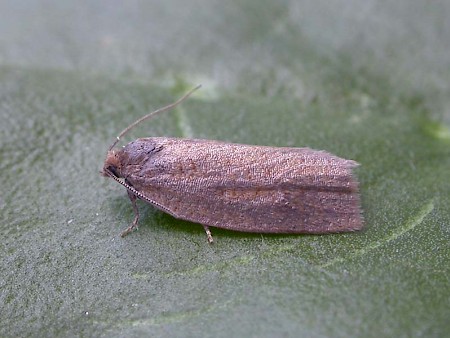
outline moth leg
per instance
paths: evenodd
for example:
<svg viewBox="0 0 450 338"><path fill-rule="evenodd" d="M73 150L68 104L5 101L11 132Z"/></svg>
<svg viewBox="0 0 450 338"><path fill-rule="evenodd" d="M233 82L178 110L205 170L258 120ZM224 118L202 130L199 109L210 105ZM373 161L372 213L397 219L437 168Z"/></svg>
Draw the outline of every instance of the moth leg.
<svg viewBox="0 0 450 338"><path fill-rule="evenodd" d="M213 239L211 233L211 231L210 231L208 226L207 225L203 225L205 231L207 236L207 239L210 244L213 243Z"/></svg>
<svg viewBox="0 0 450 338"><path fill-rule="evenodd" d="M137 231L138 226L139 216L139 212L136 201L137 199L136 195L129 191L127 191L128 193L128 195L132 204L135 215L135 217L132 223L126 230L122 232L121 237L124 237L136 229Z"/></svg>

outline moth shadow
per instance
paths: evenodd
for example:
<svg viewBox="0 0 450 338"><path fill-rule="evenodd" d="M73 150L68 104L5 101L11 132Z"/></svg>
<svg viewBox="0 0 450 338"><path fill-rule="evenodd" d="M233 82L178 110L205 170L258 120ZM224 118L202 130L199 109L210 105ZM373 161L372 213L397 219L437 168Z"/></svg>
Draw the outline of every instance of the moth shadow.
<svg viewBox="0 0 450 338"><path fill-rule="evenodd" d="M159 225L164 226L163 224L170 226L170 230L179 233L203 234L206 242L206 235L202 224L188 221L176 218L156 209L155 213L158 213ZM210 230L214 239L223 238L246 240L260 240L264 235L264 239L273 238L279 238L277 239L292 237L292 235L287 234L265 233L246 232L224 229L212 226L209 226Z"/></svg>
<svg viewBox="0 0 450 338"><path fill-rule="evenodd" d="M200 234L206 235L202 224L188 221L176 218L166 213L147 203L138 200L138 207L140 216L139 223L139 227L157 231L169 231L179 233L190 234L197 236ZM120 222L120 230L123 230L130 225L134 218L134 214L132 206L130 202L126 196L114 197L109 203L111 211ZM220 237L250 240L261 239L264 235L264 239L273 238L279 239L292 237L292 234L260 233L235 231L210 226L213 238ZM297 234L294 236L306 236L302 234Z"/></svg>

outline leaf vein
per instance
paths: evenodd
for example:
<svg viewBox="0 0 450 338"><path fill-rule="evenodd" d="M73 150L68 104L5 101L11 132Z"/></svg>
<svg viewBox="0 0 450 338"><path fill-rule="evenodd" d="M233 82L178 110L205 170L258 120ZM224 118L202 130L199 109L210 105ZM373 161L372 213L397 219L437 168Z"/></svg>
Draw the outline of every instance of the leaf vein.
<svg viewBox="0 0 450 338"><path fill-rule="evenodd" d="M402 226L398 227L393 233L386 237L369 244L366 246L353 252L353 253L342 257L338 257L327 262L319 266L321 268L330 266L339 263L346 261L346 260L365 255L371 251L376 249L383 245L395 240L407 232L412 230L422 223L425 217L429 215L434 209L434 199L431 199L420 209L416 216L412 218Z"/></svg>

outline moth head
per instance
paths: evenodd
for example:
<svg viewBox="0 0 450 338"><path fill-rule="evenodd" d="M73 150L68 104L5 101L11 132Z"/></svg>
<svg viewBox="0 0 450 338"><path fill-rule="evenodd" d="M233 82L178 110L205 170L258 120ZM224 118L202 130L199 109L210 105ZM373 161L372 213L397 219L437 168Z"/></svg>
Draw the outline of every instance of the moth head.
<svg viewBox="0 0 450 338"><path fill-rule="evenodd" d="M117 151L113 150L109 150L107 154L104 164L102 172L101 172L103 176L108 177L112 175L119 178L122 177L121 172L122 168L121 164L120 157Z"/></svg>
<svg viewBox="0 0 450 338"><path fill-rule="evenodd" d="M115 152L114 148L124 135L126 134L137 125L146 120L151 118L157 114L168 111L175 107L189 97L193 92L201 87L201 85L199 85L186 94L175 102L164 107L156 110L142 117L127 127L117 136L115 141L111 145L107 154L101 174L106 177L123 178L122 168L122 160L124 164L123 168L127 169L127 167L131 164L139 163L144 160L148 154L155 150L155 147L149 150L144 148L152 147L146 142L143 146L139 141L132 142L121 150ZM140 147L143 149L138 149Z"/></svg>

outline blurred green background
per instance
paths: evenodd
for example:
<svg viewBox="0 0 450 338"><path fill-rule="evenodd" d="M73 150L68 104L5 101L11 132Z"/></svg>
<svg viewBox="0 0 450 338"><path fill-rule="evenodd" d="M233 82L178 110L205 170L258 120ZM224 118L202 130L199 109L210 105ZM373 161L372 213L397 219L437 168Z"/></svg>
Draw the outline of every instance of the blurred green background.
<svg viewBox="0 0 450 338"><path fill-rule="evenodd" d="M449 1L294 1L240 0L148 1L0 1L0 228L0 336L215 337L442 337L450 332L450 19ZM124 127L147 112L172 102L198 82L204 87L177 110L141 125L125 141L144 136L195 137L262 145L308 147L325 150L361 163L355 174L359 177L366 229L357 233L320 236L251 235L212 228L215 244L208 245L201 225L177 220L140 202L142 217L140 230L123 239L118 235L134 217L125 189L99 175L108 146Z"/></svg>

